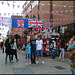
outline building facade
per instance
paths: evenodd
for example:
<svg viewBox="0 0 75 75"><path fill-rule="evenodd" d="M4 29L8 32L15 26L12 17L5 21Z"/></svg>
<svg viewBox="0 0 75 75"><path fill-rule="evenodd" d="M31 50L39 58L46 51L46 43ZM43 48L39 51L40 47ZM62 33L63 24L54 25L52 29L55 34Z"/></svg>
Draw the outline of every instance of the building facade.
<svg viewBox="0 0 75 75"><path fill-rule="evenodd" d="M33 15L37 16L36 17L36 19L43 19L44 23L43 21L44 25L43 23L44 27L48 27L52 24L55 28L56 27L60 25L63 25L61 26L69 24L74 23L75 18L74 17L74 11L75 13L74 9L75 9L74 5L74 1L26 1L24 5L23 5L25 9L24 8L23 15L24 19L25 17L28 13L29 19L33 19Z"/></svg>
<svg viewBox="0 0 75 75"><path fill-rule="evenodd" d="M43 19L43 27L46 27L44 28L48 27L52 26L50 25L54 26L54 27L57 33L58 29L58 26L62 26L64 28L64 32L66 36L68 34L69 35L74 32L75 28L74 30L75 24L75 13L74 15L75 11L75 1L51 1L47 0L49 1L26 1L24 5L22 6L24 7L23 14L23 18L27 18L24 16L28 15L29 17L29 19L33 19L33 15L37 16L36 17L35 19ZM70 33L67 32L70 31Z"/></svg>

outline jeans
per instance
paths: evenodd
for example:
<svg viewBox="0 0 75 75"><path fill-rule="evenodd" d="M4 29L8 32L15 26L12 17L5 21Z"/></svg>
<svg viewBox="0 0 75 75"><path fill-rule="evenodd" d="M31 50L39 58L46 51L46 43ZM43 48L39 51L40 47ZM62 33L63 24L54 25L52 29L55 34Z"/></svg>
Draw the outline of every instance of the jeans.
<svg viewBox="0 0 75 75"><path fill-rule="evenodd" d="M62 57L64 61L64 48L60 48L61 52L60 53L59 59L61 59L61 57Z"/></svg>
<svg viewBox="0 0 75 75"><path fill-rule="evenodd" d="M35 62L36 56L36 49L32 49L31 52L31 62Z"/></svg>
<svg viewBox="0 0 75 75"><path fill-rule="evenodd" d="M75 74L75 70L71 69L72 74Z"/></svg>
<svg viewBox="0 0 75 75"><path fill-rule="evenodd" d="M15 55L16 61L18 59L17 56L17 50L13 50L15 51ZM12 61L13 59L13 54L12 56Z"/></svg>
<svg viewBox="0 0 75 75"><path fill-rule="evenodd" d="M43 50L37 50L37 57L41 57L39 56L43 57Z"/></svg>
<svg viewBox="0 0 75 75"><path fill-rule="evenodd" d="M31 58L31 54L26 54L26 59L30 59Z"/></svg>
<svg viewBox="0 0 75 75"><path fill-rule="evenodd" d="M56 49L53 49L52 52L52 59L55 59L56 55Z"/></svg>
<svg viewBox="0 0 75 75"><path fill-rule="evenodd" d="M9 54L7 54L6 52L5 64L6 62L7 64L7 60L8 56L9 55L9 59L11 63L11 58Z"/></svg>

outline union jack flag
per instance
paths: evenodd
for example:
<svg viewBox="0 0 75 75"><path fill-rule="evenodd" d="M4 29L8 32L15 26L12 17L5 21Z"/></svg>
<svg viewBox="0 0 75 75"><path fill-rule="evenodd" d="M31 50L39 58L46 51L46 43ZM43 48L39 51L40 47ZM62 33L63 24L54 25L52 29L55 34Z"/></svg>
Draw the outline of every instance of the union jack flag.
<svg viewBox="0 0 75 75"><path fill-rule="evenodd" d="M0 17L0 26L12 27L11 26L11 18L7 17Z"/></svg>
<svg viewBox="0 0 75 75"><path fill-rule="evenodd" d="M39 19L29 19L29 28L42 28L43 24L43 20Z"/></svg>

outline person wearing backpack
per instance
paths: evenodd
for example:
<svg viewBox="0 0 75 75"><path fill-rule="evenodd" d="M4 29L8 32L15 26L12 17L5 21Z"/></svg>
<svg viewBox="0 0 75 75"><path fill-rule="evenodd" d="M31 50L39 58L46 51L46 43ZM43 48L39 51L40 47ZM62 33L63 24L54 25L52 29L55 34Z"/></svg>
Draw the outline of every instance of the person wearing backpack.
<svg viewBox="0 0 75 75"><path fill-rule="evenodd" d="M5 43L6 50L5 48L6 55L5 60L5 64L7 64L7 59L9 54L9 59L11 63L11 60L10 54L11 46L8 38Z"/></svg>
<svg viewBox="0 0 75 75"><path fill-rule="evenodd" d="M68 46L67 51L71 52L69 51L74 50L75 50L75 34L72 35L74 36L70 39L69 44L69 48ZM71 69L72 74L75 74L75 60L71 60L70 58L69 63L68 67Z"/></svg>

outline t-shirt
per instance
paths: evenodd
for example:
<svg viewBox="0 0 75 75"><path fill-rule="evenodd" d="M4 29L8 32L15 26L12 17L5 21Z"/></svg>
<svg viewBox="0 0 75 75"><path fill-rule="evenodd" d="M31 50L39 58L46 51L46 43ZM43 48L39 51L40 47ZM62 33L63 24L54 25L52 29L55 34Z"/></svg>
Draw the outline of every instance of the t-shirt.
<svg viewBox="0 0 75 75"><path fill-rule="evenodd" d="M36 40L37 50L41 50L42 48L43 41L41 40Z"/></svg>
<svg viewBox="0 0 75 75"><path fill-rule="evenodd" d="M60 48L65 48L65 42L62 46L61 41L59 45L60 45Z"/></svg>
<svg viewBox="0 0 75 75"><path fill-rule="evenodd" d="M27 53L30 54L31 54L31 46L29 45L26 46L27 50Z"/></svg>
<svg viewBox="0 0 75 75"><path fill-rule="evenodd" d="M36 49L36 40L30 40L31 44L31 49Z"/></svg>
<svg viewBox="0 0 75 75"><path fill-rule="evenodd" d="M54 43L54 47L56 50L56 41L53 40L52 42Z"/></svg>

